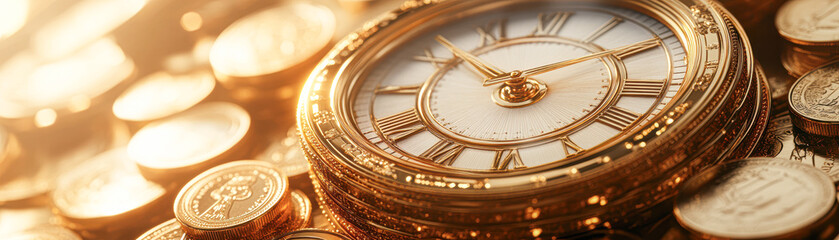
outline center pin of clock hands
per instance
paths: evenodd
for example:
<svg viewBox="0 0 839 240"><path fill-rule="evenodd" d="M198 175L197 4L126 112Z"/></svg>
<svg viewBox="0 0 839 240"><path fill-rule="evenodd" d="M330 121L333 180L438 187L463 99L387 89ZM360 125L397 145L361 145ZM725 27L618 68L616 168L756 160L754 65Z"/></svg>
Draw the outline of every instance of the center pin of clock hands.
<svg viewBox="0 0 839 240"><path fill-rule="evenodd" d="M470 53L457 47L443 36L439 35L434 38L442 45L452 52L456 57L460 58L472 66L482 75L489 79L504 77L508 80L492 94L492 100L497 104L503 107L514 108L526 106L533 104L543 98L547 92L547 85L538 80L530 79L522 75L522 71L513 71L508 73L484 61ZM487 85L485 80L483 86L491 86L495 84Z"/></svg>

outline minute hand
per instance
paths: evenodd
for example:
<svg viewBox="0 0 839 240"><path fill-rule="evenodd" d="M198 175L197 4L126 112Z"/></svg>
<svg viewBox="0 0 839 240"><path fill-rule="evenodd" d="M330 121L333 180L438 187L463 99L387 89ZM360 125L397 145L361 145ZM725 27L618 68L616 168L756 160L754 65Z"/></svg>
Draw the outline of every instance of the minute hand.
<svg viewBox="0 0 839 240"><path fill-rule="evenodd" d="M578 58L550 64L545 65L509 74L504 74L497 77L485 79L483 86L489 86L524 78L548 72L586 61L603 57L614 54L634 53L646 50L661 44L661 40L658 37L613 49L602 51Z"/></svg>

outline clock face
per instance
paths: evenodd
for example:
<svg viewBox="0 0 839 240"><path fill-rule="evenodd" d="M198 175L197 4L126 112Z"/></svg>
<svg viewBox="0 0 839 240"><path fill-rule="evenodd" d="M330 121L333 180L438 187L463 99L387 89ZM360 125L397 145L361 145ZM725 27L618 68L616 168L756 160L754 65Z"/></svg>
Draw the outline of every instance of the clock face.
<svg viewBox="0 0 839 240"><path fill-rule="evenodd" d="M564 5L560 3L546 3L502 10L492 10L434 24L420 34L391 48L377 61L358 73L346 103L355 128L370 144L399 159L464 170L479 171L508 171L538 166L571 158L605 145L655 118L681 90L687 69L685 51L678 37L664 24L646 15L629 9L600 5Z"/></svg>

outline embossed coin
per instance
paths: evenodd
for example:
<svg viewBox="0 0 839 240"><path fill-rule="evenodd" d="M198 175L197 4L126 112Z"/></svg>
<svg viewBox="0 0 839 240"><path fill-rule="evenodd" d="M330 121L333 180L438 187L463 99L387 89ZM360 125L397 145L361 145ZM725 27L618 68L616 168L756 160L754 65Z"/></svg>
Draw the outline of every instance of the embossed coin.
<svg viewBox="0 0 839 240"><path fill-rule="evenodd" d="M127 157L124 148L109 151L99 155L94 159L79 166L59 179L59 183L51 197L58 214L68 227L75 229L96 230L125 228L127 224L136 227L143 222L136 219L141 216L145 219L151 219L148 213L157 210L162 204L166 190L162 187L145 179Z"/></svg>
<svg viewBox="0 0 839 240"><path fill-rule="evenodd" d="M171 219L161 224L156 226L137 238L137 240L178 240L185 236L180 224L175 219Z"/></svg>
<svg viewBox="0 0 839 240"><path fill-rule="evenodd" d="M9 235L11 236L6 236L2 239L9 240L83 240L78 235L71 231L67 229L61 227L55 226L41 226L43 227L38 227Z"/></svg>
<svg viewBox="0 0 839 240"><path fill-rule="evenodd" d="M730 162L711 168L688 180L677 195L674 212L677 219L684 227L700 234L732 239L753 239L779 237L798 237L789 235L807 228L821 219L831 210L836 199L836 191L832 182L824 173L812 167L782 159L762 158L753 158Z"/></svg>
<svg viewBox="0 0 839 240"><path fill-rule="evenodd" d="M833 182L839 182L839 141L833 138L829 138L811 135L794 128L790 115L787 113L783 113L774 116L768 125L766 133L752 156L759 157L771 157L791 160L805 164L811 165L819 169L828 174Z"/></svg>
<svg viewBox="0 0 839 240"><path fill-rule="evenodd" d="M184 176L193 176L221 162L237 158L242 154L246 138L251 128L251 118L245 110L235 104L219 102L201 104L191 109L168 118L153 122L141 129L130 141L128 145L128 154L138 165L144 175L150 179L163 181Z"/></svg>
<svg viewBox="0 0 839 240"><path fill-rule="evenodd" d="M130 121L147 121L162 118L183 111L197 104L206 98L214 90L216 81L213 76L208 70L191 72L184 74L174 74L167 72L157 72L146 77L133 85L114 102L113 111L118 118Z"/></svg>
<svg viewBox="0 0 839 240"><path fill-rule="evenodd" d="M285 234L274 239L277 240L299 240L308 239L317 240L349 240L350 238L337 232L311 228L309 229L303 229Z"/></svg>
<svg viewBox="0 0 839 240"><path fill-rule="evenodd" d="M779 10L776 17L776 25L781 35L790 41L798 44L807 45L831 45L839 43L839 2L828 0L795 0L785 3Z"/></svg>
<svg viewBox="0 0 839 240"><path fill-rule="evenodd" d="M801 129L809 133L826 136L839 136L839 62L834 62L823 66L806 74L793 84L790 91L789 98L790 110L793 115L792 122Z"/></svg>
<svg viewBox="0 0 839 240"><path fill-rule="evenodd" d="M189 182L179 193L174 204L175 215L186 233L192 237L203 239L226 239L251 235L277 219L285 218L291 214L289 210L291 199L286 177L278 168L266 162L258 161L237 161L218 166L200 174Z"/></svg>

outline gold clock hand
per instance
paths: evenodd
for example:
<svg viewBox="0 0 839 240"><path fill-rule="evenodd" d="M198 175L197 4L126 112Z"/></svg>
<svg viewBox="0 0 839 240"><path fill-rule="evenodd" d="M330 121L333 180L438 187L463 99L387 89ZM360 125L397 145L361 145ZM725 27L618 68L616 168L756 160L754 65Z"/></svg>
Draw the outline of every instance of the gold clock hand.
<svg viewBox="0 0 839 240"><path fill-rule="evenodd" d="M661 41L658 37L613 49L602 51L578 58L550 64L545 65L521 71L513 71L509 73L503 73L496 76L485 79L483 86L489 86L506 82L522 82L522 80L532 76L552 71L586 61L603 57L614 54L615 55L626 55L639 52L660 45Z"/></svg>
<svg viewBox="0 0 839 240"><path fill-rule="evenodd" d="M444 37L439 34L435 39L442 45L452 52L455 56L462 59L471 65L483 75L488 78L493 78L501 75L506 73L498 68L486 63L475 56L465 51L460 49L453 44Z"/></svg>

